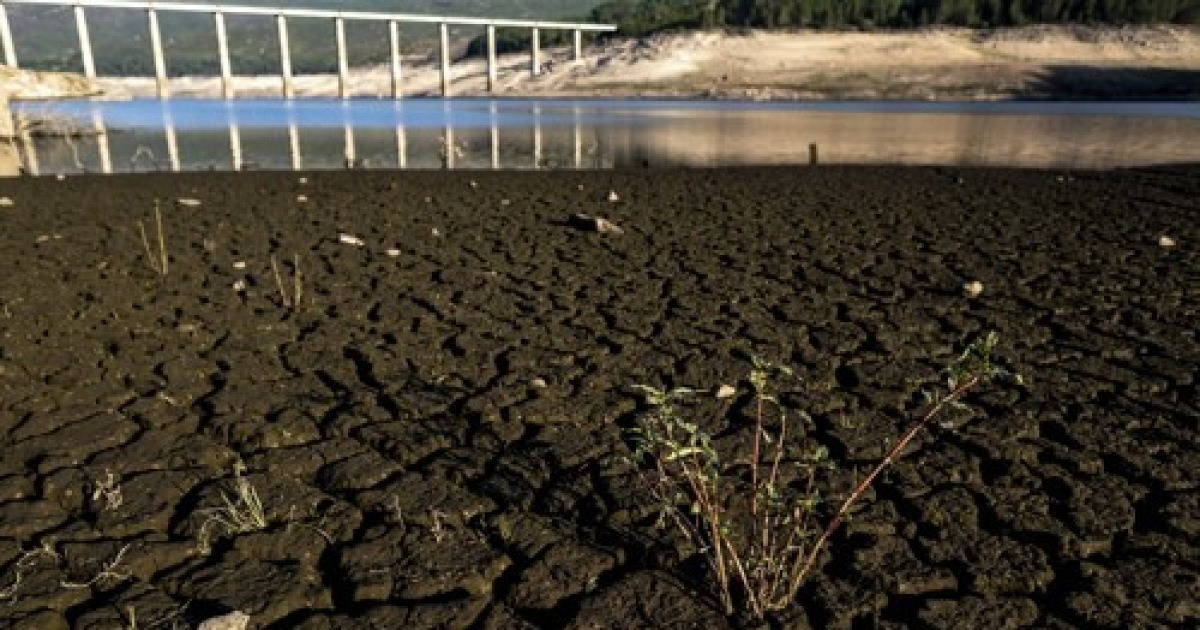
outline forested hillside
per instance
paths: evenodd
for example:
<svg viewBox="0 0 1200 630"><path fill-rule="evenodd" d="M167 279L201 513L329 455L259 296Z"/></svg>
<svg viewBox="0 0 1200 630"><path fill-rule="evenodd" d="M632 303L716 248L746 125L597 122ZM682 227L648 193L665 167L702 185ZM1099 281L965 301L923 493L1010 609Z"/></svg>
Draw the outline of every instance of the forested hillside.
<svg viewBox="0 0 1200 630"><path fill-rule="evenodd" d="M618 23L625 34L640 34L667 29L730 26L769 28L808 27L812 28L877 27L897 28L942 25L977 27L1019 26L1034 23L1082 23L1087 24L1200 23L1200 0L613 0L593 9L592 18L598 21Z"/></svg>

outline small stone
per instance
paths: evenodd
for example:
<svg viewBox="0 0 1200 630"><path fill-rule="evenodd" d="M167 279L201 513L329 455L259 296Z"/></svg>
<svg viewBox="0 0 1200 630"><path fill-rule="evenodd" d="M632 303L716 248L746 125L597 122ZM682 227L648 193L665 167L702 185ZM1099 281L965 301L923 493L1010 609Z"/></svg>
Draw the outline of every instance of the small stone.
<svg viewBox="0 0 1200 630"><path fill-rule="evenodd" d="M620 201L620 196L614 191L610 191L607 198L608 202L615 203Z"/></svg>
<svg viewBox="0 0 1200 630"><path fill-rule="evenodd" d="M716 398L722 400L728 399L734 397L737 391L735 387L723 383L716 392Z"/></svg>
<svg viewBox="0 0 1200 630"><path fill-rule="evenodd" d="M296 200L299 203L305 203L309 200L308 199L306 195L297 195Z"/></svg>
<svg viewBox="0 0 1200 630"><path fill-rule="evenodd" d="M52 239L50 235L43 234L36 237L35 241L39 244L47 242Z"/></svg>
<svg viewBox="0 0 1200 630"><path fill-rule="evenodd" d="M305 177L301 177L298 179L298 183L303 185L308 183L308 179Z"/></svg>
<svg viewBox="0 0 1200 630"><path fill-rule="evenodd" d="M962 288L965 295L970 298L978 297L982 292L984 288L982 282L976 280L965 282Z"/></svg>
<svg viewBox="0 0 1200 630"><path fill-rule="evenodd" d="M511 201L508 199L502 199L499 203L503 206L507 206L511 204Z"/></svg>
<svg viewBox="0 0 1200 630"><path fill-rule="evenodd" d="M596 232L602 234L612 234L616 235L623 234L624 230L619 226L611 221L602 217L596 217L581 213L571 216L571 223L580 228Z"/></svg>
<svg viewBox="0 0 1200 630"><path fill-rule="evenodd" d="M365 241L359 237L345 233L341 233L338 238L341 243L360 247L365 245Z"/></svg>
<svg viewBox="0 0 1200 630"><path fill-rule="evenodd" d="M232 265L234 269L242 270L246 268L247 264L245 261L235 261Z"/></svg>
<svg viewBox="0 0 1200 630"><path fill-rule="evenodd" d="M427 195L424 199L426 203L431 203L433 202L433 198L428 196Z"/></svg>
<svg viewBox="0 0 1200 630"><path fill-rule="evenodd" d="M216 617L210 618L204 621L199 625L197 630L245 630L248 626L251 617L245 613L239 611L235 611L230 613Z"/></svg>
<svg viewBox="0 0 1200 630"><path fill-rule="evenodd" d="M243 279L239 279L233 283L232 287L235 292L240 293L244 293L247 288L247 282Z"/></svg>
<svg viewBox="0 0 1200 630"><path fill-rule="evenodd" d="M65 174L60 173L56 174L55 179L58 181L64 181L66 178Z"/></svg>
<svg viewBox="0 0 1200 630"><path fill-rule="evenodd" d="M7 197L0 197L0 207L13 207L15 204L11 198Z"/></svg>
<svg viewBox="0 0 1200 630"><path fill-rule="evenodd" d="M387 256L392 257L397 257L401 255L401 250L398 248L390 248L385 251Z"/></svg>
<svg viewBox="0 0 1200 630"><path fill-rule="evenodd" d="M583 184L578 184L577 186L577 190L582 191L585 189L585 188Z"/></svg>
<svg viewBox="0 0 1200 630"><path fill-rule="evenodd" d="M438 237L442 236L442 231L438 228L435 227L431 229L431 233L434 237Z"/></svg>
<svg viewBox="0 0 1200 630"><path fill-rule="evenodd" d="M201 205L201 201L197 199L193 198L180 198L176 201L178 205L185 207L197 207Z"/></svg>
<svg viewBox="0 0 1200 630"><path fill-rule="evenodd" d="M478 187L478 183L474 180L471 180L469 183L470 187L474 189Z"/></svg>
<svg viewBox="0 0 1200 630"><path fill-rule="evenodd" d="M1161 235L1158 240L1159 245L1164 249L1172 249L1177 246L1177 242L1171 237L1166 235Z"/></svg>
<svg viewBox="0 0 1200 630"><path fill-rule="evenodd" d="M530 380L530 386L537 389L543 389L548 386L547 382L541 377L536 377Z"/></svg>

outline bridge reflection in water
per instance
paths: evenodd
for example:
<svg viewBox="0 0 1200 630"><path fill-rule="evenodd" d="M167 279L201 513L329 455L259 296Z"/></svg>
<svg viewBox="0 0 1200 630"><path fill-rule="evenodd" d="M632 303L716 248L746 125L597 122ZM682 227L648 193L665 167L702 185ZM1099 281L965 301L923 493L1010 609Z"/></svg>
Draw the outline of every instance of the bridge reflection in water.
<svg viewBox="0 0 1200 630"><path fill-rule="evenodd" d="M539 101L448 99L405 100L326 100L66 102L40 105L17 103L18 117L36 115L68 120L83 134L65 138L24 138L21 160L25 173L278 169L405 168L529 169L809 164L817 155L821 164L905 164L1066 168L1107 168L1200 161L1200 107L1167 103L781 104L660 101Z"/></svg>

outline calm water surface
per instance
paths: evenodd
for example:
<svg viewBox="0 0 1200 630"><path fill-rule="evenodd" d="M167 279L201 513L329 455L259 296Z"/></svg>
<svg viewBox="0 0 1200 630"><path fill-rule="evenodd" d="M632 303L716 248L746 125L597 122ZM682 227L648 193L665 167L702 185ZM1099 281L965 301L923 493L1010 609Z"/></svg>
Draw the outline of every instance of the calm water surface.
<svg viewBox="0 0 1200 630"><path fill-rule="evenodd" d="M112 172L180 170L379 168L586 168L808 164L815 155L821 163L975 165L1075 168L1100 168L1200 161L1200 103L991 102L987 103L866 102L771 103L714 101L488 100L180 100L82 101L13 104L15 118L46 117L97 133L76 138L31 137L8 150L8 171L36 173Z"/></svg>

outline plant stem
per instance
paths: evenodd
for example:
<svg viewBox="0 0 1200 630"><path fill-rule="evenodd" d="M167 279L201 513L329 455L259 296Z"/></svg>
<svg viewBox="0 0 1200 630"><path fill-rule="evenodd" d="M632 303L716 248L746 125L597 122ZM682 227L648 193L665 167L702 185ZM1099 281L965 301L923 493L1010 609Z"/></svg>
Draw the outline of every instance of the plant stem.
<svg viewBox="0 0 1200 630"><path fill-rule="evenodd" d="M980 375L972 375L969 379L959 384L944 398L940 400L922 417L908 429L900 439L889 451L883 459L854 489L850 495L843 503L834 517L810 551L800 571L793 573L792 592L796 591L812 569L820 552L832 534L838 527L855 502L864 494L881 472L896 460L907 445L926 424L942 411L945 405L960 398L982 381Z"/></svg>

